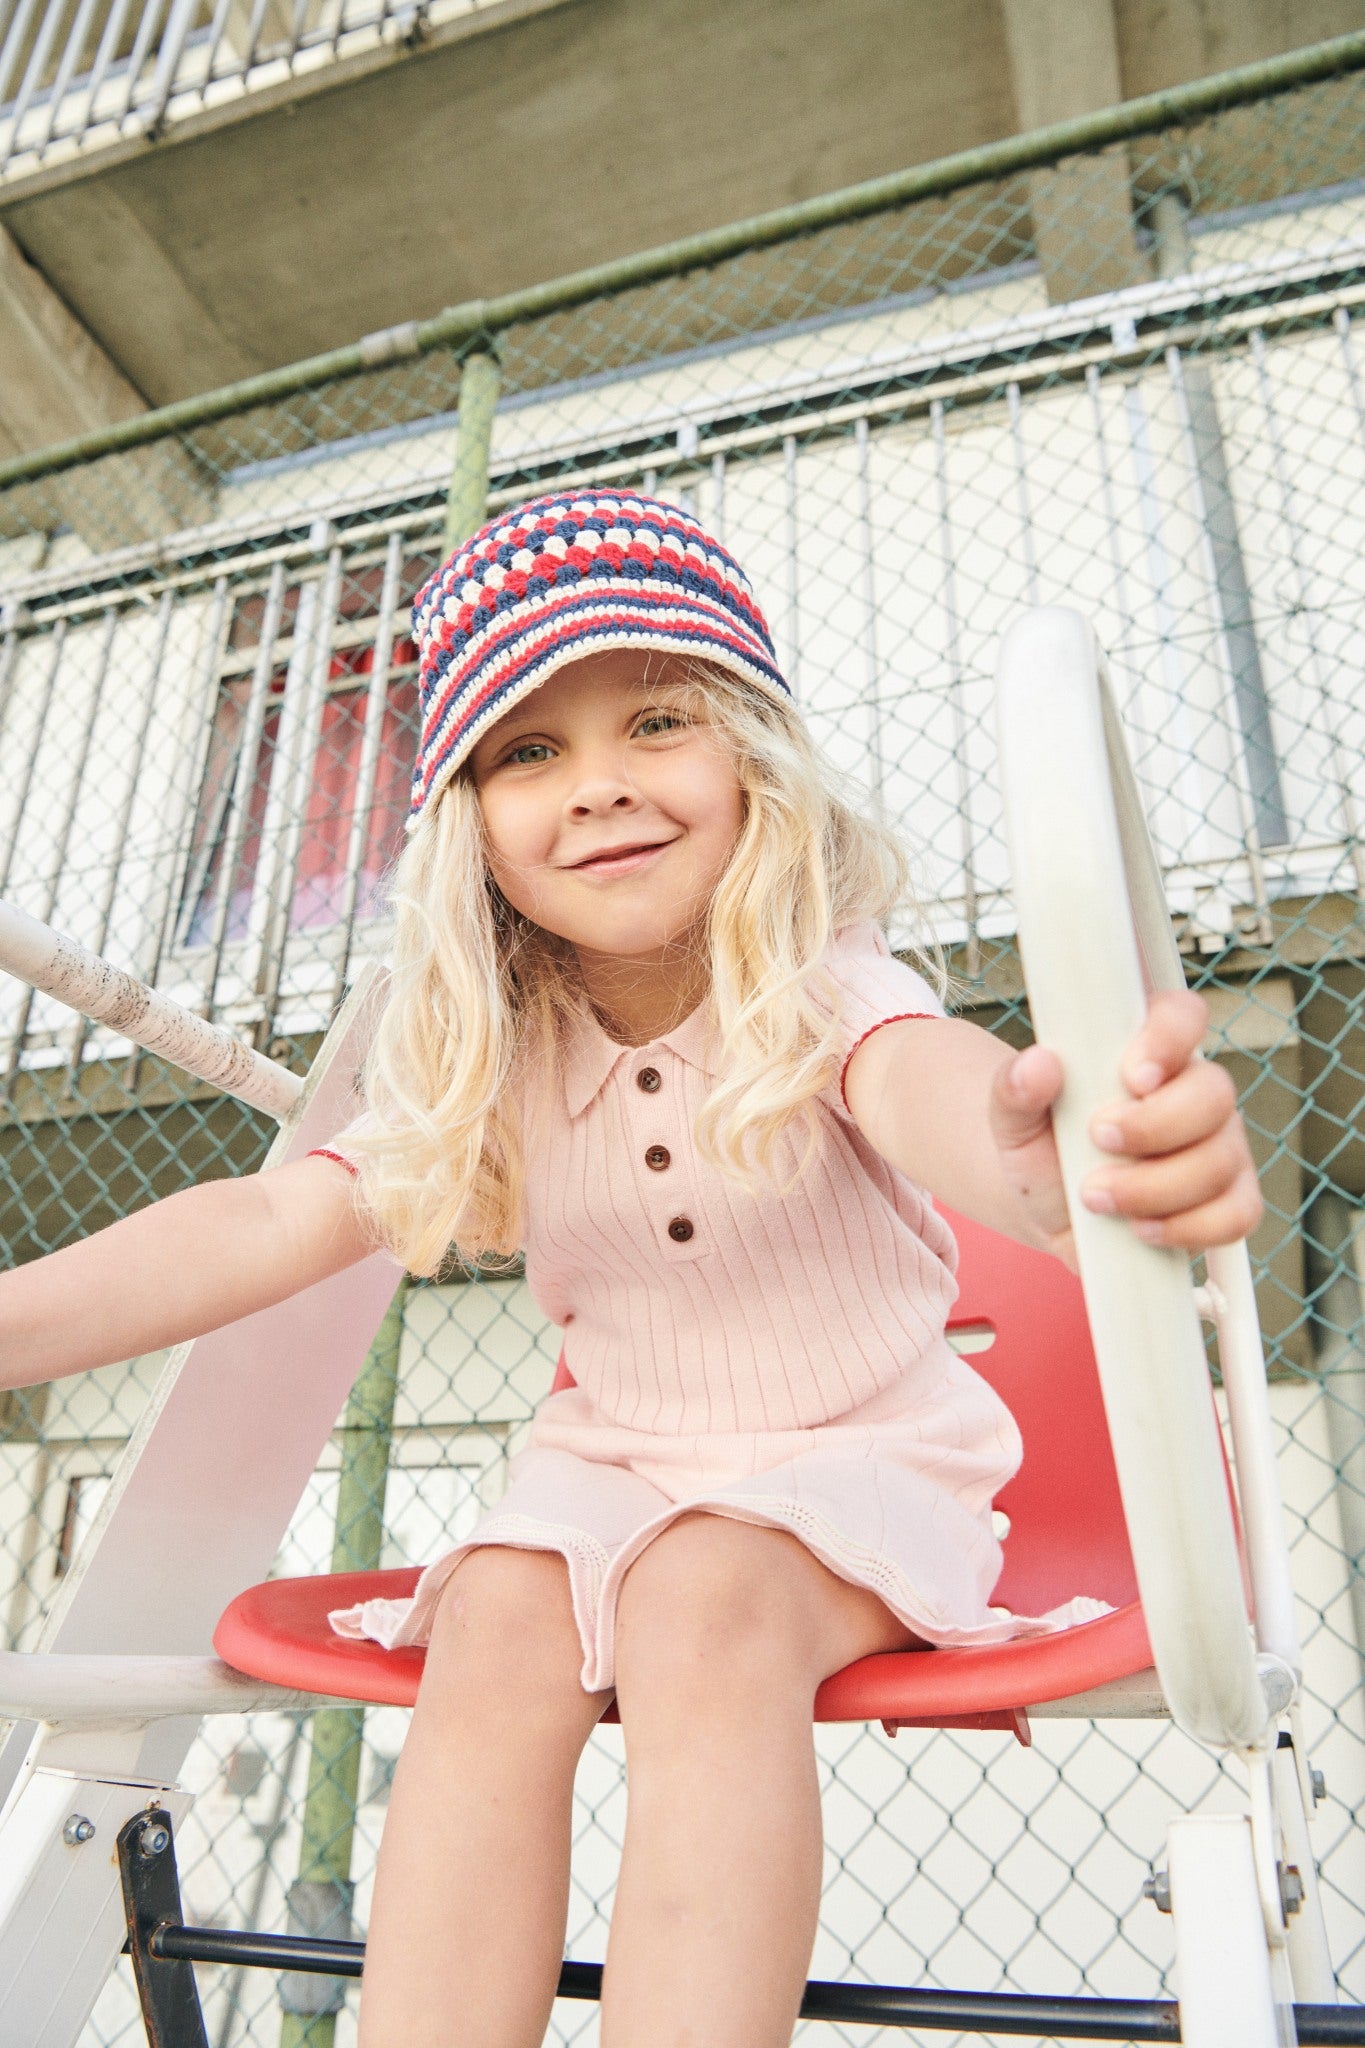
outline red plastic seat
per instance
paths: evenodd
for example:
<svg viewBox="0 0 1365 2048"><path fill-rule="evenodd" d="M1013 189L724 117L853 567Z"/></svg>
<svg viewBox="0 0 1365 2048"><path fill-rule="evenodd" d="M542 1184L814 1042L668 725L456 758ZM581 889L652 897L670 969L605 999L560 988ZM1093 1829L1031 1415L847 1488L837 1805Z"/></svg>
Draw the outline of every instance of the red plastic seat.
<svg viewBox="0 0 1365 2048"><path fill-rule="evenodd" d="M992 1599L1019 1613L1042 1613L1079 1593L1107 1600L1116 1611L1097 1620L1042 1637L978 1648L895 1653L864 1658L828 1679L816 1697L816 1717L828 1721L880 1720L897 1725L1013 1727L1026 1740L1022 1710L1149 1670L1151 1663L1080 1286L1059 1263L955 1216L950 1218L961 1246L960 1296L949 1328L990 1328L996 1341L970 1361L998 1389L1019 1422L1026 1449L1024 1464L996 1502L1009 1519L1004 1572ZM245 1673L285 1685L368 1702L411 1705L424 1663L422 1650L392 1651L339 1638L327 1627L327 1611L370 1597L404 1597L417 1582L417 1569L269 1581L237 1596L221 1618L214 1640L220 1657Z"/></svg>

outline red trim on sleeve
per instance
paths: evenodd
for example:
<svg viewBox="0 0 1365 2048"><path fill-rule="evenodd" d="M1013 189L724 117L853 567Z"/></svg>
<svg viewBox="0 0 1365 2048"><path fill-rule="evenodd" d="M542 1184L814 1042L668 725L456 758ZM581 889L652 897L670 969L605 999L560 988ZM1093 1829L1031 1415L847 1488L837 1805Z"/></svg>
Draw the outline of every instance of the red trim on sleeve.
<svg viewBox="0 0 1365 2048"><path fill-rule="evenodd" d="M338 1152L327 1147L311 1148L306 1156L311 1157L316 1156L329 1159L340 1165L354 1177L359 1177L359 1168L355 1163Z"/></svg>
<svg viewBox="0 0 1365 2048"><path fill-rule="evenodd" d="M867 1040L886 1025L901 1021L942 1021L933 1013L899 1013L879 1020L859 1037L846 1056L840 1071L839 1092L846 1111L852 1116L846 1093L846 1078L849 1065L855 1054Z"/></svg>

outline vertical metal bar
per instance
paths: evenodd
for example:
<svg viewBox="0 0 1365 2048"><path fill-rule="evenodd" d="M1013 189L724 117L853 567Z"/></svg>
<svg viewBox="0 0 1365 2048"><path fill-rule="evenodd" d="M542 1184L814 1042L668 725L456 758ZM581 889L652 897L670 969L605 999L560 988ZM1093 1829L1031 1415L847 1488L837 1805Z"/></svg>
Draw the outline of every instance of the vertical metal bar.
<svg viewBox="0 0 1365 2048"><path fill-rule="evenodd" d="M1205 806L1187 697L1187 679L1172 591L1172 574L1162 526L1162 511L1145 398L1137 381L1125 384L1124 401L1131 452L1150 571L1163 680L1173 706L1171 738L1179 763L1174 794L1186 813L1181 845L1197 850L1203 842Z"/></svg>
<svg viewBox="0 0 1365 2048"><path fill-rule="evenodd" d="M302 649L297 692L302 691L292 747L282 747L283 809L277 856L268 879L267 906L258 989L263 1001L258 1030L262 1050L272 1035L280 995L309 788L315 764L326 695L342 573L342 547L334 542L330 549L322 583L305 586L304 596L312 591L307 646ZM291 683L287 681L285 713L287 717ZM304 606L301 598L299 618L303 620Z"/></svg>
<svg viewBox="0 0 1365 2048"><path fill-rule="evenodd" d="M234 0L217 0L210 24L206 51L204 71L200 89L201 101L206 97L208 87L214 82L218 54Z"/></svg>
<svg viewBox="0 0 1365 2048"><path fill-rule="evenodd" d="M141 73L161 15L162 0L144 0L144 6L130 55L127 61L127 80L123 106L119 118L120 126L127 120L132 109Z"/></svg>
<svg viewBox="0 0 1365 2048"><path fill-rule="evenodd" d="M95 117L97 99L118 45L123 23L128 10L129 0L113 0L104 25L94 64L87 85L87 100L85 121L79 133L85 134Z"/></svg>
<svg viewBox="0 0 1365 2048"><path fill-rule="evenodd" d="M978 889L975 875L970 776L967 755L968 739L960 633L960 619L956 588L955 549L946 458L946 437L943 401L936 399L931 403L931 420L934 444L942 573L942 600L945 616L950 698L953 721L953 749L957 770L959 828L963 881L964 913L967 925L966 966L970 978L979 979L981 972Z"/></svg>
<svg viewBox="0 0 1365 2048"><path fill-rule="evenodd" d="M338 1007L348 978L362 865L368 835L387 703L396 612L405 538L401 531L390 533L386 553L347 852L340 920L342 938L333 995L333 1008Z"/></svg>
<svg viewBox="0 0 1365 2048"><path fill-rule="evenodd" d="M48 0L29 58L12 114L12 138L17 141L22 124L34 95L40 88L43 74L64 8L61 0Z"/></svg>
<svg viewBox="0 0 1365 2048"><path fill-rule="evenodd" d="M1122 637L1119 644L1130 653L1135 637L1135 621L1128 598L1127 574L1119 539L1119 527L1112 469L1105 431L1100 387L1102 374L1096 364L1087 367L1086 384L1091 403L1092 421L1101 480L1102 500L1109 540L1116 609L1122 623Z"/></svg>
<svg viewBox="0 0 1365 2048"><path fill-rule="evenodd" d="M857 455L859 498L859 527L862 557L864 681L864 703L867 714L870 793L876 817L885 820L885 774L876 635L877 606L876 601L870 469L870 435L866 415L855 422L855 444Z"/></svg>
<svg viewBox="0 0 1365 2048"><path fill-rule="evenodd" d="M1322 713L1324 732L1341 809L1341 819L1358 895L1365 898L1365 850L1361 842L1355 802L1341 748L1337 711L1332 703L1318 630L1321 614L1312 577L1306 567L1298 536L1303 533L1285 457L1284 443L1267 366L1264 333L1257 328L1251 335L1251 351L1281 505L1286 551L1297 591L1297 606L1307 634L1311 669Z"/></svg>
<svg viewBox="0 0 1365 2048"><path fill-rule="evenodd" d="M1027 579L1028 602L1032 605L1040 603L1037 560L1022 432L1022 401L1019 385L1012 381L1007 387L1007 399L1016 472L1016 490Z"/></svg>
<svg viewBox="0 0 1365 2048"><path fill-rule="evenodd" d="M1333 1466L1357 1653L1365 1679L1365 1329L1359 1260L1362 1237L1362 1210L1345 1195L1328 1186L1315 1195L1307 1212L1304 1236L1315 1364L1320 1378L1327 1435Z"/></svg>
<svg viewBox="0 0 1365 2048"><path fill-rule="evenodd" d="M354 1886L350 1873L366 1710L358 1707L325 1709L314 1716L297 1880L289 1889L291 1931L347 1938ZM376 1569L382 1558L386 1490L408 1283L404 1275L352 1391L341 1426L341 1465L331 1569L335 1574ZM282 2019L279 2048L334 2048L335 2016L344 1995L344 1980L286 1977L281 1980Z"/></svg>
<svg viewBox="0 0 1365 2048"><path fill-rule="evenodd" d="M447 503L443 546L449 551L474 533L483 521L487 499L493 427L500 390L500 364L492 351L470 353L462 362L455 455Z"/></svg>
<svg viewBox="0 0 1365 2048"><path fill-rule="evenodd" d="M77 62L86 40L96 0L80 0L50 92L46 124L42 135L36 146L39 154L44 152L52 140L57 127L61 108Z"/></svg>
<svg viewBox="0 0 1365 2048"><path fill-rule="evenodd" d="M5 630L3 640L0 644L0 740L2 742L18 666L20 639L17 627L11 626Z"/></svg>
<svg viewBox="0 0 1365 2048"><path fill-rule="evenodd" d="M260 36L264 21L268 0L254 0L242 62L242 74L244 81L256 63Z"/></svg>
<svg viewBox="0 0 1365 2048"><path fill-rule="evenodd" d="M1227 464L1225 444L1210 372L1206 363L1183 359L1177 347L1166 351L1166 360L1183 421L1191 472L1221 626L1220 635L1232 684L1237 725L1241 735L1259 846L1285 846L1289 838L1250 592Z"/></svg>
<svg viewBox="0 0 1365 2048"><path fill-rule="evenodd" d="M784 437L783 450L785 492L787 577L787 599L789 662L787 680L795 696L800 696L801 644L799 550L799 512L796 437L789 434Z"/></svg>
<svg viewBox="0 0 1365 2048"><path fill-rule="evenodd" d="M723 453L716 453L712 459L711 468L712 490L712 530L723 545L725 541L725 511L726 459Z"/></svg>
<svg viewBox="0 0 1365 2048"><path fill-rule="evenodd" d="M161 127L169 100L174 89L183 49L198 8L198 0L171 0L169 15L162 38L150 98L144 116L146 134L154 136Z"/></svg>
<svg viewBox="0 0 1365 2048"><path fill-rule="evenodd" d="M68 792L59 826L50 870L36 914L43 923L52 921L65 869L71 834L80 800L100 698L108 671L117 614L112 606L104 613L103 632L88 716L77 722L79 739ZM5 1084L7 1091L12 1089L20 1067L37 991L30 986L25 993L12 1043Z"/></svg>
<svg viewBox="0 0 1365 2048"><path fill-rule="evenodd" d="M0 859L0 896L7 895L14 857L32 789L38 754L49 717L68 626L67 618L59 619L52 633L51 654L41 707L38 718L33 742L28 752L13 819Z"/></svg>
<svg viewBox="0 0 1365 2048"><path fill-rule="evenodd" d="M116 826L115 837L97 913L97 927L90 949L101 956L106 952L112 912L124 860L136 793L138 769L145 755L169 635L174 596L168 589L162 596L148 682L139 727L132 752L129 775ZM81 1013L72 1029L68 1053L68 1090L77 1093L85 1045L89 1030L89 1020Z"/></svg>
<svg viewBox="0 0 1365 2048"><path fill-rule="evenodd" d="M8 99L10 83L18 64L19 57L23 49L29 26L38 0L20 0L0 48L0 106Z"/></svg>
<svg viewBox="0 0 1365 2048"><path fill-rule="evenodd" d="M149 956L138 977L155 989L164 957L173 946L182 895L182 864L181 837L187 819L192 827L193 811L202 783L212 733L219 674L228 627L228 578L221 575L214 583L198 689L187 693L178 736L176 757L190 762L190 772L183 796L180 819L168 822L161 901L153 907L149 922L153 938ZM129 1093L136 1093L143 1054L135 1046L129 1057L124 1084ZM189 839L183 857L188 859Z"/></svg>
<svg viewBox="0 0 1365 2048"><path fill-rule="evenodd" d="M240 737L219 866L218 889L210 938L210 973L203 1001L203 1015L212 1018L225 947L233 884L250 811L251 796L259 773L259 760L285 585L285 564L281 561L273 564L263 611L257 654Z"/></svg>
<svg viewBox="0 0 1365 2048"><path fill-rule="evenodd" d="M1287 836L1282 827L1283 811L1279 798L1277 771L1271 788L1257 784L1248 744L1248 733L1238 692L1240 671L1236 663L1246 657L1245 642L1239 642L1236 654L1229 637L1228 619L1220 591L1218 559L1205 491L1201 452L1186 398L1179 350L1171 346L1165 357L1185 446L1189 479L1199 517L1200 543L1210 587L1218 605L1220 622L1219 641L1226 694L1233 700L1228 705L1230 729L1240 731L1244 745L1231 751L1238 768L1232 777L1243 819L1243 835L1258 921L1259 942L1269 943L1271 932L1261 835L1261 798L1266 803L1273 823L1277 807L1281 823L1281 844ZM1264 691L1259 692L1259 703L1264 711ZM1254 717L1255 699L1247 707ZM1259 683L1259 655L1255 674Z"/></svg>

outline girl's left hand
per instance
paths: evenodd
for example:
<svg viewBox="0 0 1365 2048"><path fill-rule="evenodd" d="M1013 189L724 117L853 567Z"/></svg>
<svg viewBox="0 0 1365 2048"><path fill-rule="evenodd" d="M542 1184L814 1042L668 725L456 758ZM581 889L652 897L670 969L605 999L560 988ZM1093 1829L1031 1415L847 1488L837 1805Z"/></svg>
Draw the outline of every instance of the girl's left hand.
<svg viewBox="0 0 1365 2048"><path fill-rule="evenodd" d="M1097 1113L1089 1129L1092 1139L1115 1163L1093 1169L1082 1184L1082 1199L1090 1210L1130 1218L1135 1233L1149 1243L1194 1252L1246 1236L1260 1220L1263 1206L1231 1079L1220 1065L1194 1057L1207 1028L1207 1005L1190 991L1162 991L1150 999L1146 1021L1127 1048L1121 1074L1130 1094ZM1042 1242L1075 1269L1075 1258L1050 1113L1062 1087L1062 1067L1055 1053L1035 1045L998 1069L989 1100L990 1125L1005 1173Z"/></svg>

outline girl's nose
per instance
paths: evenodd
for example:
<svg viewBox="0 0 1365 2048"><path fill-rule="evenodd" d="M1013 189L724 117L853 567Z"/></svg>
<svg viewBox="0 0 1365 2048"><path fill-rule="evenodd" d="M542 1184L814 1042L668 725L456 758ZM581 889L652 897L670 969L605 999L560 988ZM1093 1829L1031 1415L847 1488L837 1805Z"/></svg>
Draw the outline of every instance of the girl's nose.
<svg viewBox="0 0 1365 2048"><path fill-rule="evenodd" d="M589 767L585 764L585 770L576 780L571 794L569 808L577 816L599 815L617 808L631 809L639 803L638 793L617 765L600 762Z"/></svg>

